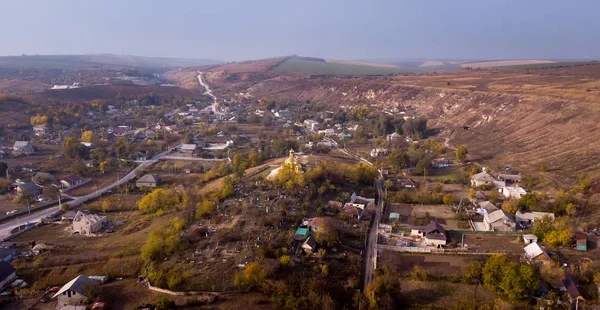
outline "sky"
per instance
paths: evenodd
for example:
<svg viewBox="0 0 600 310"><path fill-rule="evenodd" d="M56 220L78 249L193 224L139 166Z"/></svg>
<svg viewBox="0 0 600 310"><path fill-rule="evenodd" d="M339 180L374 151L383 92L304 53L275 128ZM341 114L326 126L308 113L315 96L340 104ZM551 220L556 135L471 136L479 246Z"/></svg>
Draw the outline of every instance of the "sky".
<svg viewBox="0 0 600 310"><path fill-rule="evenodd" d="M187 58L198 58L232 61L294 55L353 60L390 58L401 59L600 59L600 0L565 1L561 0L464 0L460 1L398 0L381 1L375 0L298 0L294 1L278 0L171 0L167 1L141 0L38 0L0 0L0 7L3 13L0 19L0 55L43 54L91 54L102 53Z"/></svg>

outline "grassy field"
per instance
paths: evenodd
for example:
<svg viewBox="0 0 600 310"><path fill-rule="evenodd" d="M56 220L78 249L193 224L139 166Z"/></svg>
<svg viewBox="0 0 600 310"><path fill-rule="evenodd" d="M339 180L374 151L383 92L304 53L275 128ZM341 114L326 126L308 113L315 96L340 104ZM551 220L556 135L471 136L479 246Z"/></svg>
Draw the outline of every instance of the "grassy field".
<svg viewBox="0 0 600 310"><path fill-rule="evenodd" d="M582 62L566 62L544 63L530 64L516 65L512 65L508 66L498 67L498 69L505 70L519 70L538 69L559 68L577 66L585 65L589 64L593 64L595 62L580 61Z"/></svg>
<svg viewBox="0 0 600 310"><path fill-rule="evenodd" d="M279 72L304 73L325 74L363 75L376 75L391 74L412 71L399 68L390 68L378 66L357 65L328 62L302 59L293 57L276 66L271 70Z"/></svg>

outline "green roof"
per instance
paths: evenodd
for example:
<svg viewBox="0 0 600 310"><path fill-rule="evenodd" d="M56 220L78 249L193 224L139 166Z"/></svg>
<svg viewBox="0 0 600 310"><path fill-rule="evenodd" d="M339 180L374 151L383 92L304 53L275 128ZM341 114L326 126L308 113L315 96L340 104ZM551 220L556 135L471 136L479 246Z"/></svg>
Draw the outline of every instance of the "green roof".
<svg viewBox="0 0 600 310"><path fill-rule="evenodd" d="M307 228L299 227L296 231L296 235L308 236L309 234L309 229Z"/></svg>

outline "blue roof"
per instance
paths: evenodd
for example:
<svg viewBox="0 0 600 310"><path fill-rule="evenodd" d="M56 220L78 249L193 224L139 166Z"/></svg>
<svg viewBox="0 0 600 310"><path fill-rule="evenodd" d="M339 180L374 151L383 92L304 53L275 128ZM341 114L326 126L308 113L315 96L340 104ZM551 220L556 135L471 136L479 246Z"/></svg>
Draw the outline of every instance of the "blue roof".
<svg viewBox="0 0 600 310"><path fill-rule="evenodd" d="M309 230L308 228L300 227L296 230L296 235L308 236L309 234Z"/></svg>

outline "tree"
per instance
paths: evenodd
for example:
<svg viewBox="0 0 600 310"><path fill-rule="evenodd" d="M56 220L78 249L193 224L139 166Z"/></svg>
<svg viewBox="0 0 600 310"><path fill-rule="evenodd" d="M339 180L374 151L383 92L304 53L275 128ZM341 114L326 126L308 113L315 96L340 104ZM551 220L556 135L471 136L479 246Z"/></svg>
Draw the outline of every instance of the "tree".
<svg viewBox="0 0 600 310"><path fill-rule="evenodd" d="M481 278L482 272L482 264L479 262L475 261L466 265L463 270L463 277L465 281L467 283L475 281L479 282Z"/></svg>
<svg viewBox="0 0 600 310"><path fill-rule="evenodd" d="M183 143L186 144L193 144L194 142L194 138L192 134L188 132L185 132L183 135Z"/></svg>
<svg viewBox="0 0 600 310"><path fill-rule="evenodd" d="M553 218L548 215L544 215L541 219L536 220L533 224L532 233L537 236L540 240L544 240L544 239L548 233L554 229L554 222Z"/></svg>
<svg viewBox="0 0 600 310"><path fill-rule="evenodd" d="M63 151L67 157L72 158L77 158L85 156L87 152L87 147L86 147L78 142L74 137L66 137L63 142Z"/></svg>
<svg viewBox="0 0 600 310"><path fill-rule="evenodd" d="M258 262L253 262L248 264L244 271L235 275L234 280L234 285L239 288L258 287L263 284L262 283L266 276L266 272L263 269Z"/></svg>
<svg viewBox="0 0 600 310"><path fill-rule="evenodd" d="M171 219L171 224L176 231L178 231L178 232L183 230L187 224L186 220L182 218L178 217L174 217L176 218Z"/></svg>
<svg viewBox="0 0 600 310"><path fill-rule="evenodd" d="M368 285L365 291L365 296L371 309L398 309L401 301L401 288L400 277L388 273L375 277L375 279L372 283Z"/></svg>
<svg viewBox="0 0 600 310"><path fill-rule="evenodd" d="M321 224L318 228L315 238L316 241L321 244L325 244L329 246L333 246L337 241L339 237L339 234L332 219L328 217L322 219L323 220Z"/></svg>
<svg viewBox="0 0 600 310"><path fill-rule="evenodd" d="M74 174L81 175L83 175L84 174L86 170L86 166L84 164L81 160L74 160L69 167L69 171Z"/></svg>
<svg viewBox="0 0 600 310"><path fill-rule="evenodd" d="M146 213L154 213L160 210L166 211L174 207L180 203L180 197L178 193L173 189L169 189L157 188L143 197L138 201L138 208Z"/></svg>
<svg viewBox="0 0 600 310"><path fill-rule="evenodd" d="M43 187L43 195L47 198L51 200L53 200L58 199L58 198L61 194L60 190L56 186L52 185L47 185Z"/></svg>
<svg viewBox="0 0 600 310"><path fill-rule="evenodd" d="M279 258L280 265L285 267L289 266L289 265L291 261L289 256L288 255L284 255Z"/></svg>
<svg viewBox="0 0 600 310"><path fill-rule="evenodd" d="M470 188L469 191L468 196L470 199L474 199L476 196L476 192L474 188Z"/></svg>
<svg viewBox="0 0 600 310"><path fill-rule="evenodd" d="M466 146L465 145L461 145L457 148L456 153L456 160L461 163L466 161L468 153L468 150Z"/></svg>
<svg viewBox="0 0 600 310"><path fill-rule="evenodd" d="M88 131L83 132L81 136L81 140L85 142L91 142L96 138L94 133L90 130L86 130Z"/></svg>
<svg viewBox="0 0 600 310"><path fill-rule="evenodd" d="M41 125L46 125L48 122L48 116L44 115L35 115L37 116L33 116L30 118L30 122L32 126Z"/></svg>
<svg viewBox="0 0 600 310"><path fill-rule="evenodd" d="M485 287L503 297L514 300L522 299L528 297L528 292L536 288L539 282L538 275L533 267L528 265L524 265L511 261L507 256L494 254L487 261L482 271L483 282Z"/></svg>
<svg viewBox="0 0 600 310"><path fill-rule="evenodd" d="M8 169L8 164L5 162L0 162L0 177L6 177L6 172Z"/></svg>
<svg viewBox="0 0 600 310"><path fill-rule="evenodd" d="M199 202L196 206L196 218L198 219L209 214L213 211L215 207L215 203L212 200L206 199L201 202Z"/></svg>
<svg viewBox="0 0 600 310"><path fill-rule="evenodd" d="M452 205L455 201L456 200L454 196L451 194L449 193L443 196L443 203L446 205Z"/></svg>

